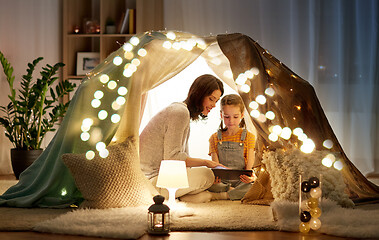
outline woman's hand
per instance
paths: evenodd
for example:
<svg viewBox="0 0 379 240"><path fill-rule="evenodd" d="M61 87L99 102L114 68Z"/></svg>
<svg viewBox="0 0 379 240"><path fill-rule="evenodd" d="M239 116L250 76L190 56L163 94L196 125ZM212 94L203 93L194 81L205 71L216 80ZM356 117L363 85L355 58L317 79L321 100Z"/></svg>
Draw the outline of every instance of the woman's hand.
<svg viewBox="0 0 379 240"><path fill-rule="evenodd" d="M228 167L226 167L220 163L210 160L205 160L205 166L209 168L213 168L219 166L226 168Z"/></svg>

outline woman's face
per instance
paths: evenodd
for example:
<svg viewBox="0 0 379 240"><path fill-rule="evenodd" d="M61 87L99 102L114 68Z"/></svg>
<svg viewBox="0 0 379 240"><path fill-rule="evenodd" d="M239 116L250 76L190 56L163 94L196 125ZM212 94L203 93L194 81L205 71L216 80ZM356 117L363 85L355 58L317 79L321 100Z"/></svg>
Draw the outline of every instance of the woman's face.
<svg viewBox="0 0 379 240"><path fill-rule="evenodd" d="M206 116L209 114L210 110L214 108L217 102L220 98L222 93L221 92L220 90L214 90L211 95L205 97L203 101L203 109L202 114Z"/></svg>

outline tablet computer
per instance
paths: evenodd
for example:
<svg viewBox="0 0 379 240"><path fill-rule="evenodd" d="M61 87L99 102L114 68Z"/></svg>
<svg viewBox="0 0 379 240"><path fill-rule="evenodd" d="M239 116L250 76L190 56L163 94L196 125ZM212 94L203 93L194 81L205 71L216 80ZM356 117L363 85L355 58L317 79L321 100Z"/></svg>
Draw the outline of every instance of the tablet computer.
<svg viewBox="0 0 379 240"><path fill-rule="evenodd" d="M240 175L243 175L252 176L253 171L251 170L244 170L228 169L212 168L212 170L215 176L223 180L240 180Z"/></svg>

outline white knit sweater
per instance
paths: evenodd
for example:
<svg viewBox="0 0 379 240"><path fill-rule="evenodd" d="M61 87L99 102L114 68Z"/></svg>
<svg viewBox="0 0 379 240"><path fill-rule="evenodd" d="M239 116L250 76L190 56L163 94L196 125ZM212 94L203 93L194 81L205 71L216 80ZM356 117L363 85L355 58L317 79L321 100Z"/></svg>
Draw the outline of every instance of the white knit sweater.
<svg viewBox="0 0 379 240"><path fill-rule="evenodd" d="M185 104L177 102L178 103L173 103L155 115L149 122L140 135L140 158L141 168L146 177L150 179L158 175L161 160L185 160L188 156L188 141L190 129L190 114Z"/></svg>

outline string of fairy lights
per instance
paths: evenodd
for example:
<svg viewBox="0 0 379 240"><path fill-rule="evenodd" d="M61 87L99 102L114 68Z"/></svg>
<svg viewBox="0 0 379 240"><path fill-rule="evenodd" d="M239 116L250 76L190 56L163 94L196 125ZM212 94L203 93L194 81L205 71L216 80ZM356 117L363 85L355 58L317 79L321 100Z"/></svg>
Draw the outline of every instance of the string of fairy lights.
<svg viewBox="0 0 379 240"><path fill-rule="evenodd" d="M128 42L123 45L124 55L119 55L114 57L112 63L116 66L120 66L124 64L123 76L130 79L141 63L141 59L147 55L147 51L142 47L136 50L136 46L141 42L137 36L133 36ZM305 153L310 153L314 151L315 147L313 140L308 137L301 127L297 127L293 129L286 126L282 126L273 123L269 127L269 134L268 139L273 142L277 141L281 138L288 141L292 135L296 136L301 143L300 150ZM258 121L263 122L269 121L274 122L276 116L274 112L270 110L263 112L259 108L267 109L267 103L275 94L275 89L271 86L266 88L262 94L259 94L249 103L250 115ZM207 46L202 38L190 38L186 40L177 40L175 32L169 31L166 35L167 40L162 43L162 48L179 50L182 49L189 51L196 47L204 50ZM117 112L125 103L126 99L125 97L128 93L128 89L124 86L118 86L118 81L112 79L106 74L99 74L98 81L109 90L113 91L117 91L117 95L110 107ZM110 116L107 110L107 106L102 106L102 99L105 93L101 90L96 90L91 101L91 107L98 110L97 118L103 121L108 119L113 123L117 123L121 120L121 116L115 113ZM245 93L250 93L250 85L248 81L254 81L254 77L261 73L258 68L253 67L238 75L235 82L239 90ZM80 135L82 141L87 141L91 139L91 128L94 123L94 119L90 118L83 119L81 128L82 132ZM332 167L341 170L343 166L342 162L332 154L327 154L322 160L323 166ZM106 158L109 153L104 142L100 141L96 143L96 148L101 158ZM330 139L326 139L322 145L327 149L333 148L333 143ZM86 158L90 160L94 158L96 154L93 150L86 151ZM232 75L230 70L223 75L228 76ZM297 77L292 75L290 77Z"/></svg>

